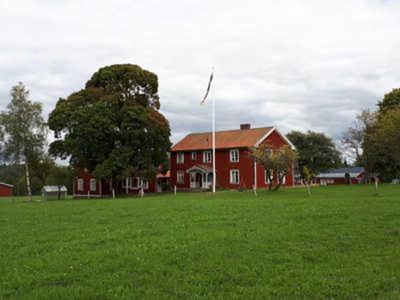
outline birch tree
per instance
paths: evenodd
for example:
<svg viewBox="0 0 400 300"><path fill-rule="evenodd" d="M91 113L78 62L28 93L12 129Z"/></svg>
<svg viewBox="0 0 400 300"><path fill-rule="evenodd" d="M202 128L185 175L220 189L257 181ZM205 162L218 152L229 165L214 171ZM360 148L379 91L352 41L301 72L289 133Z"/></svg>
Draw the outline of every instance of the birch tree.
<svg viewBox="0 0 400 300"><path fill-rule="evenodd" d="M0 113L0 137L2 141L2 156L3 160L16 164L24 164L25 170L27 192L30 202L32 199L29 164L36 159L42 154L46 139L47 132L47 128L42 115L42 105L38 102L33 102L29 100L29 92L23 84L19 83L10 90L11 101L7 106L6 110Z"/></svg>

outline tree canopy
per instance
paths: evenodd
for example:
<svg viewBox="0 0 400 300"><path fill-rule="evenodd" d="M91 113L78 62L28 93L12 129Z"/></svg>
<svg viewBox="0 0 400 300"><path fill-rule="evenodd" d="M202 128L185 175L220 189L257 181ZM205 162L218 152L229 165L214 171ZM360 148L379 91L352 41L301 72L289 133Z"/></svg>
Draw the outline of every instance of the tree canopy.
<svg viewBox="0 0 400 300"><path fill-rule="evenodd" d="M158 93L158 80L157 75L136 65L124 64L104 67L98 70L87 82L85 88L72 94L65 99L59 99L55 108L49 116L49 126L54 132L56 140L50 146L50 153L61 158L69 158L71 165L76 168L86 168L98 177L113 179L121 179L130 175L147 177L152 176L160 165L167 163L167 153L171 145L169 140L170 132L169 121L159 112L160 104Z"/></svg>
<svg viewBox="0 0 400 300"><path fill-rule="evenodd" d="M386 94L384 96L383 100L382 100L378 102L379 114L383 114L392 109L399 108L400 108L400 88L397 88Z"/></svg>
<svg viewBox="0 0 400 300"><path fill-rule="evenodd" d="M341 164L340 154L331 138L327 137L324 133L319 133L311 131L304 133L297 131L293 131L287 134L288 139L294 144L298 153L298 163L300 172L304 178L303 170L304 166L308 166L308 171L314 174L317 174L324 170L336 167Z"/></svg>
<svg viewBox="0 0 400 300"><path fill-rule="evenodd" d="M365 166L370 173L379 173L382 178L386 180L400 177L400 108L387 110L387 112L376 119L374 123L367 127L363 144L364 154Z"/></svg>

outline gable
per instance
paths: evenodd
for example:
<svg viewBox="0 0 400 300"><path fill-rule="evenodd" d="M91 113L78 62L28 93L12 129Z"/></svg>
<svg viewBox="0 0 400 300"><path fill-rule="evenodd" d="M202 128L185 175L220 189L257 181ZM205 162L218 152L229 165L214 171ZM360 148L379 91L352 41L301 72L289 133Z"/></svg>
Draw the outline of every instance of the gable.
<svg viewBox="0 0 400 300"><path fill-rule="evenodd" d="M278 148L283 146L285 145L289 146L293 149L295 149L295 147L286 136L281 133L275 128L273 128L273 130L267 134L264 138L259 141L258 141L257 145L266 144L271 145Z"/></svg>

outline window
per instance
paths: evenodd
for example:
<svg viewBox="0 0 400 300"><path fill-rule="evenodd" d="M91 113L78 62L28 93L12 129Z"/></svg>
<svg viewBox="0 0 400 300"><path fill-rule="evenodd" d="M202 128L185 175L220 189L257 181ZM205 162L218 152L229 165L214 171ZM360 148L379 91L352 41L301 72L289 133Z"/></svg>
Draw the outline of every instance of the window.
<svg viewBox="0 0 400 300"><path fill-rule="evenodd" d="M130 177L126 177L125 180L122 181L122 188L124 188L129 187L129 181Z"/></svg>
<svg viewBox="0 0 400 300"><path fill-rule="evenodd" d="M177 171L177 183L184 183L184 171Z"/></svg>
<svg viewBox="0 0 400 300"><path fill-rule="evenodd" d="M239 184L239 170L230 170L230 183L233 184Z"/></svg>
<svg viewBox="0 0 400 300"><path fill-rule="evenodd" d="M143 189L148 189L148 180L146 179L142 179L141 186Z"/></svg>
<svg viewBox="0 0 400 300"><path fill-rule="evenodd" d="M191 158L192 160L196 160L197 158L197 153L195 152L191 152Z"/></svg>
<svg viewBox="0 0 400 300"><path fill-rule="evenodd" d="M286 182L286 176L283 176L281 180L283 181L280 183L284 185ZM283 173L282 171L279 175L278 181L280 178L283 174Z"/></svg>
<svg viewBox="0 0 400 300"><path fill-rule="evenodd" d="M177 153L176 162L179 164L183 164L184 162L184 154L183 152L179 152Z"/></svg>
<svg viewBox="0 0 400 300"><path fill-rule="evenodd" d="M234 149L230 150L230 162L239 162L239 150L237 149Z"/></svg>
<svg viewBox="0 0 400 300"><path fill-rule="evenodd" d="M77 181L78 185L78 191L83 191L83 184L84 182L82 178L78 178L78 183Z"/></svg>
<svg viewBox="0 0 400 300"><path fill-rule="evenodd" d="M268 177L267 170L265 170L265 182L266 184L270 184L270 178ZM270 173L271 173L271 177L273 177L273 170L271 170Z"/></svg>
<svg viewBox="0 0 400 300"><path fill-rule="evenodd" d="M212 152L210 151L204 151L203 154L203 162L206 163L211 163L212 159Z"/></svg>
<svg viewBox="0 0 400 300"><path fill-rule="evenodd" d="M96 191L96 179L90 179L90 191Z"/></svg>
<svg viewBox="0 0 400 300"><path fill-rule="evenodd" d="M139 178L137 177L131 178L133 177L129 177L129 185L131 189L138 188L139 186Z"/></svg>

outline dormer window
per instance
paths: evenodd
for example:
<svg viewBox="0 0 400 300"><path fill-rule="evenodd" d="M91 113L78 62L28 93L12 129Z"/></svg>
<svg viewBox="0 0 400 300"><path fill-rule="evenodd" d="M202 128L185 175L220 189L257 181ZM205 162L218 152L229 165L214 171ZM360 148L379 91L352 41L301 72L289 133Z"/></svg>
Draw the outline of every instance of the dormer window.
<svg viewBox="0 0 400 300"><path fill-rule="evenodd" d="M239 150L237 149L231 149L230 152L230 162L239 162Z"/></svg>

